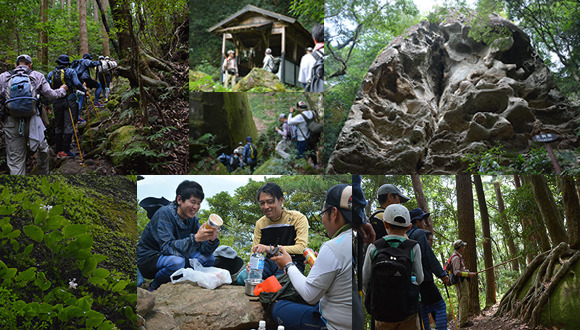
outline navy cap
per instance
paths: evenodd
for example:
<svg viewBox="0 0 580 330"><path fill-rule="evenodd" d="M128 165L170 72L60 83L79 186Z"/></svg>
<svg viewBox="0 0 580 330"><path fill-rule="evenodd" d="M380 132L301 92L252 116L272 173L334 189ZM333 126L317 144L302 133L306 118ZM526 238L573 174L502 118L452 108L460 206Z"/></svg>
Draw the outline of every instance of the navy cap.
<svg viewBox="0 0 580 330"><path fill-rule="evenodd" d="M430 214L431 213L426 213L420 208L416 208L410 211L410 213L411 221L416 220L421 220L427 218Z"/></svg>
<svg viewBox="0 0 580 330"><path fill-rule="evenodd" d="M70 65L70 61L69 56L65 55L60 55L56 61L57 64L66 65Z"/></svg>
<svg viewBox="0 0 580 330"><path fill-rule="evenodd" d="M352 223L352 186L347 184L339 184L332 187L328 190L326 195L325 202L327 204L338 208L344 217L347 222Z"/></svg>

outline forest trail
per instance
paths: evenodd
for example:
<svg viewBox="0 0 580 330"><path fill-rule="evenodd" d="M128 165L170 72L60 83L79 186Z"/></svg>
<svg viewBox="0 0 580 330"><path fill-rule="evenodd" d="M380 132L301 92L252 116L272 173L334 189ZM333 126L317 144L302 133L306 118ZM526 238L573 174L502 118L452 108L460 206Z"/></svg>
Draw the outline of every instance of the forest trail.
<svg viewBox="0 0 580 330"><path fill-rule="evenodd" d="M475 324L473 326L466 328L461 328L459 329L482 330L488 330L492 329L497 330L522 330L535 329L537 330L550 329L542 326L533 328L517 319L506 317L494 317L494 316L498 309L500 303L499 300L496 304L481 311L480 315L474 317L470 317L470 320ZM452 330L457 329L454 321L452 318L448 323L448 329ZM454 312L457 313L457 306L454 306ZM449 306L447 311L450 311Z"/></svg>

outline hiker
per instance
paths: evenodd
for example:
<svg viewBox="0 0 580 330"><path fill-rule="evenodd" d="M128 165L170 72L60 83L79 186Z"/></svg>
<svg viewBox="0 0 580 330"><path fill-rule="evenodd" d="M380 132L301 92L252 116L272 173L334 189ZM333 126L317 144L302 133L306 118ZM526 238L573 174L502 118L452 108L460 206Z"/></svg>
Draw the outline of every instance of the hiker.
<svg viewBox="0 0 580 330"><path fill-rule="evenodd" d="M401 204L391 204L384 210L383 219L388 234L368 246L363 266L363 288L366 293L365 305L368 313L372 315L375 321L375 329L420 329L419 319L417 315L418 309L419 286L423 282L424 276L421 260L421 250L416 241L404 238L405 232L411 228L411 224L409 211Z"/></svg>
<svg viewBox="0 0 580 330"><path fill-rule="evenodd" d="M447 329L447 321L446 304L437 287L433 279L434 274L443 281L446 286L449 282L449 277L447 273L440 264L427 240L426 233L423 229L423 221L429 217L430 213L426 213L420 208L414 208L410 213L412 228L407 232L408 238L417 241L420 247L422 259L421 259L424 276L424 280L420 287L421 302L420 303L420 312L423 324L423 329L430 330L429 315L431 312L435 312L434 318L437 330L443 329Z"/></svg>
<svg viewBox="0 0 580 330"><path fill-rule="evenodd" d="M411 199L405 195L395 186L391 184L383 184L378 190L377 195L379 206L375 212L369 216L369 221L374 229L375 235L377 240L388 234L387 233L382 220L384 211L389 205L396 204L404 204Z"/></svg>
<svg viewBox="0 0 580 330"><path fill-rule="evenodd" d="M318 24L314 26L312 31L312 35L315 46L311 54L315 61L312 66L309 82L307 86L305 87L305 91L312 92L324 92L324 24Z"/></svg>
<svg viewBox="0 0 580 330"><path fill-rule="evenodd" d="M465 250L467 243L461 240L456 240L453 245L455 251L450 258L454 276L458 277L458 282L454 285L457 293L459 307L458 318L459 327L470 327L474 325L474 323L468 320L469 304L469 280L477 274L474 272L470 272L465 266L464 260L462 256Z"/></svg>
<svg viewBox="0 0 580 330"><path fill-rule="evenodd" d="M205 267L210 267L214 265L215 259L212 253L216 250L220 242L218 238L219 229L207 229L201 225L196 215L204 198L203 188L196 182L186 180L179 184L176 190L176 199L168 205L159 208L152 217L150 222L146 226L137 245L137 267L144 278L155 279L149 286L149 291L154 291L161 285L170 281L170 275L182 268L190 266L189 259L195 258Z"/></svg>
<svg viewBox="0 0 580 330"><path fill-rule="evenodd" d="M257 163L258 151L254 144L252 142L252 138L253 137L249 136L246 139L246 145L244 146L243 157L243 162L250 167L250 173L253 173L256 165Z"/></svg>
<svg viewBox="0 0 580 330"><path fill-rule="evenodd" d="M57 67L47 75L47 80L53 89L63 84L68 86L68 90L66 96L52 101L55 118L55 151L57 154L57 158L74 158L75 154L69 150L74 132L74 123L78 115L78 105L76 101L75 90L86 92L85 84L81 83L75 71L69 67L71 63L68 55L60 55L56 61Z"/></svg>
<svg viewBox="0 0 580 330"><path fill-rule="evenodd" d="M300 65L299 76L298 80L302 85L303 89L305 89L311 77L310 78L312 67L316 61L314 57L311 54L314 48L311 47L306 48L306 53L301 59Z"/></svg>
<svg viewBox="0 0 580 330"><path fill-rule="evenodd" d="M287 122L288 120L286 114L283 113L279 115L279 119L282 123L282 131L277 127L275 127L276 132L282 136L282 140L278 143L275 149L278 154L284 159L289 159L290 155L287 150L290 149L294 135L294 131L291 125Z"/></svg>
<svg viewBox="0 0 580 330"><path fill-rule="evenodd" d="M75 70L78 74L80 78L81 82L86 83L87 90L88 89L96 88L94 102L94 107L102 107L103 105L99 102L99 98L102 90L102 87L100 83L92 79L90 73L90 67L97 67L101 65L101 61L93 61L91 54L85 53L83 57L79 62L78 66ZM85 122L80 116L83 106L86 101L85 99L85 95L79 94L79 122Z"/></svg>
<svg viewBox="0 0 580 330"><path fill-rule="evenodd" d="M312 110L308 110L308 105L303 101L297 102L297 107L301 113L293 117L294 111L295 111L294 107L290 107L290 113L288 116L288 124L293 125L297 128L297 159L304 158L304 153L309 152L309 156L315 166L317 166L316 145L312 142L308 125L309 121L315 120L315 114Z"/></svg>
<svg viewBox="0 0 580 330"><path fill-rule="evenodd" d="M231 88L233 88L236 83L236 77L239 77L238 67L236 58L234 56L234 50L228 50L228 55L224 61L222 66L222 70L225 74L225 80L224 85L227 89L229 84L231 80Z"/></svg>
<svg viewBox="0 0 580 330"><path fill-rule="evenodd" d="M305 305L286 300L280 300L272 307L272 317L279 325L283 325L287 329L352 329L352 306L353 302L352 277L352 186L345 184L339 184L330 188L327 193L320 217L328 236L332 238L321 246L318 256L307 277L303 275L299 268L299 262L292 259L288 253L289 247L281 247L282 255L271 258L276 262L278 267L287 273L294 288L306 302L315 306Z"/></svg>
<svg viewBox="0 0 580 330"><path fill-rule="evenodd" d="M49 147L44 133L45 127L40 114L38 95L43 95L48 101L64 97L68 90L67 84L62 84L58 89L53 90L43 75L39 72L32 70L33 64L30 55L21 55L17 57L15 70L0 73L0 115L3 122L7 157L7 164L11 175L25 175L26 169L27 138L32 152L38 152L37 161L40 175L49 175Z"/></svg>
<svg viewBox="0 0 580 330"><path fill-rule="evenodd" d="M265 56L263 60L263 69L267 71L272 73L274 70L275 69L274 58L272 55L272 50L269 48L267 48L265 52Z"/></svg>
<svg viewBox="0 0 580 330"><path fill-rule="evenodd" d="M432 247L434 241L434 237L432 232L428 231L425 231L425 235L428 242L431 247Z"/></svg>
<svg viewBox="0 0 580 330"><path fill-rule="evenodd" d="M276 246L283 246L289 254L298 267L300 272L304 272L305 266L303 252L307 247L308 241L308 221L305 215L295 210L288 210L283 206L284 198L282 189L276 184L270 182L262 186L257 192L257 201L264 216L257 220L254 231L254 235L252 247L252 252L265 253L271 251L271 247ZM283 274L274 261L270 259L265 259L262 278L265 279L273 275ZM248 275L248 272L242 272L238 279L238 283L243 284Z"/></svg>
<svg viewBox="0 0 580 330"><path fill-rule="evenodd" d="M240 158L240 166L243 170L245 164L244 163L243 159L244 147L243 143L240 141L237 148L236 149L235 148L233 152L235 155L237 151L237 154Z"/></svg>
<svg viewBox="0 0 580 330"><path fill-rule="evenodd" d="M109 99L110 89L110 84L112 77L111 71L118 65L115 61L110 59L109 56L102 56L102 55L98 58L101 63L96 69L96 75L101 85L104 89L104 99L107 103Z"/></svg>

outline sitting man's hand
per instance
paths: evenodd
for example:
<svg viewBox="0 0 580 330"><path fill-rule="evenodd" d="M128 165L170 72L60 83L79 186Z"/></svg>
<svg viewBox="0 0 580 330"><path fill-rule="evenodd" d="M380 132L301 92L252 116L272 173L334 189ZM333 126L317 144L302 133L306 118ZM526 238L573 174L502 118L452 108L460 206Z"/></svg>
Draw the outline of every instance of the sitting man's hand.
<svg viewBox="0 0 580 330"><path fill-rule="evenodd" d="M201 226L198 231L195 235L194 237L196 242L201 242L210 240L211 241L215 240L218 237L219 231L216 227L216 229L207 229L203 226Z"/></svg>
<svg viewBox="0 0 580 330"><path fill-rule="evenodd" d="M266 253L271 252L272 248L273 247L269 245L259 244L255 246L254 246L252 250L253 254L255 252L262 253Z"/></svg>

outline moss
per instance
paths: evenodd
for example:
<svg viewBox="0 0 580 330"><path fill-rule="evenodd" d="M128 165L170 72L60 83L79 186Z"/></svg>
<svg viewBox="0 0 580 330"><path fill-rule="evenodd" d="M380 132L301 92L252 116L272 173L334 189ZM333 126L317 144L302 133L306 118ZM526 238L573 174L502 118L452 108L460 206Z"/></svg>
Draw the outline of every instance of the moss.
<svg viewBox="0 0 580 330"><path fill-rule="evenodd" d="M139 130L134 125L127 125L116 130L109 136L108 143L109 149L111 152L110 158L114 165L118 167L124 167L129 164L137 164L141 163L148 160L140 154L132 154L128 151L131 149L148 150L148 144L144 141L140 139L141 137Z"/></svg>
<svg viewBox="0 0 580 330"><path fill-rule="evenodd" d="M577 262L567 273L558 285L540 314L540 323L550 328L555 326L560 329L580 329L580 319L577 312L580 311L580 295L577 294L580 290L580 262ZM557 272L558 266L554 272Z"/></svg>

